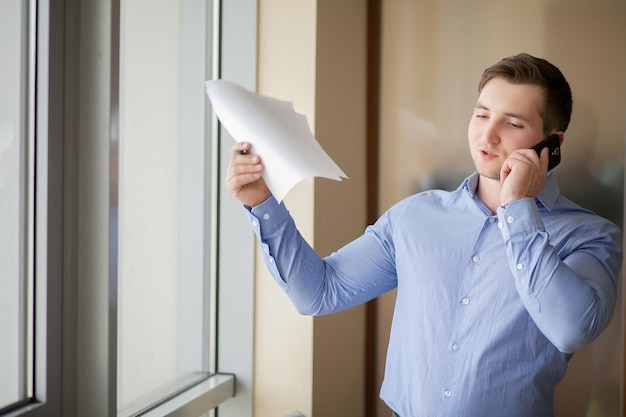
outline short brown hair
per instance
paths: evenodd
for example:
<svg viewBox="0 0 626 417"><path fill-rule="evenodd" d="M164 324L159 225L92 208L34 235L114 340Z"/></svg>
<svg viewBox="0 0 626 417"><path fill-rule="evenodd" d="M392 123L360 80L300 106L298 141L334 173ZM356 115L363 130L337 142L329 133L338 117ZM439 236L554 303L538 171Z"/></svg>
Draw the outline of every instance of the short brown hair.
<svg viewBox="0 0 626 417"><path fill-rule="evenodd" d="M569 125L572 109L572 96L570 86L560 70L555 66L546 60L532 56L526 53L522 53L517 55L505 58L485 70L480 79L478 87L479 94L487 82L496 77L501 77L514 84L528 84L537 85L543 89L545 101L544 107L540 112L543 122L544 135L548 134L555 130L565 131Z"/></svg>

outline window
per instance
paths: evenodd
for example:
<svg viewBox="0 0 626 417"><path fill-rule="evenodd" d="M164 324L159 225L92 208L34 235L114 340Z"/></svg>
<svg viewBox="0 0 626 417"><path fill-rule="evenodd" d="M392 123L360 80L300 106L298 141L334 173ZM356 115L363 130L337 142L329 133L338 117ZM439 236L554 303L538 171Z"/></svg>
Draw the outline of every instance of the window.
<svg viewBox="0 0 626 417"><path fill-rule="evenodd" d="M0 3L0 48L8 63L1 68L0 162L0 209L0 250L11 262L0 264L0 329L6 337L0 344L0 416L155 416L203 415L220 405L220 417L251 416L252 276L254 242L241 208L219 198L230 141L222 131L222 147L204 90L204 81L220 74L254 89L256 50L256 3L251 0L237 0L220 9L218 2L207 0L82 2L71 0L15 0ZM216 60L219 42L221 69Z"/></svg>
<svg viewBox="0 0 626 417"><path fill-rule="evenodd" d="M121 415L131 415L158 399L198 382L215 372L215 332L215 234L210 220L216 212L212 178L216 176L210 114L206 110L203 81L213 77L212 31L214 10L211 1L197 0L120 2L120 71L118 201L112 208L113 220L117 219L117 246L110 255L117 262L118 312L117 403Z"/></svg>

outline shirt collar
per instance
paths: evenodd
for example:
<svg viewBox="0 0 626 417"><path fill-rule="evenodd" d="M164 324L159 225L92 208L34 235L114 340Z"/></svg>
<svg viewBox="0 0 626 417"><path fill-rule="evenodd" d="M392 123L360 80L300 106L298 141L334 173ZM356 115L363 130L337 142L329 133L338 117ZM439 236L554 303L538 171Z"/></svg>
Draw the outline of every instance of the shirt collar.
<svg viewBox="0 0 626 417"><path fill-rule="evenodd" d="M550 172L547 174L546 183L544 187L537 197L537 198L545 208L551 211L555 205L558 198L560 194L560 190L555 176Z"/></svg>
<svg viewBox="0 0 626 417"><path fill-rule="evenodd" d="M551 211L553 208L560 194L560 190L557 183L556 179L552 174L552 172L548 172L545 186L536 198L547 210ZM473 199L478 185L479 177L478 173L475 172L465 179L459 188L461 188L466 190Z"/></svg>

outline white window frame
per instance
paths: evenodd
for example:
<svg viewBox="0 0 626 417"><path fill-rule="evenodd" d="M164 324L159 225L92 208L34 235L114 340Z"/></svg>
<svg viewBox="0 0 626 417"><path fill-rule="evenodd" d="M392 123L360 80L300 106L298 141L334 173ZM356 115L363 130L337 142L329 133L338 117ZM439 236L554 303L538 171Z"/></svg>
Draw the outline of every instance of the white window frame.
<svg viewBox="0 0 626 417"><path fill-rule="evenodd" d="M61 415L71 417L88 414L95 417L117 415L116 392L117 315L114 307L116 294L115 267L108 269L110 234L97 232L108 229L110 220L107 207L84 211L84 205L101 205L115 189L93 196L85 195L85 187L96 187L111 183L110 169L95 179L83 171L85 166L111 159L117 132L117 119L119 44L119 0L102 1L95 4L78 0L38 0L37 5L36 170L36 207L35 332L34 403L1 417ZM252 417L252 397L254 240L241 207L223 191L223 179L232 139L220 128L220 140L213 143L220 159L220 177L213 183L218 190L219 214L214 223L219 226L218 281L219 302L217 340L216 375L141 414L148 416L170 416L199 415L220 404L215 413L222 417ZM257 0L228 0L221 5L220 77L237 82L251 89L256 90ZM86 270L99 272L89 277L79 265L86 234L85 225L95 231L91 238L103 243L88 254L97 257ZM85 124L90 132L98 132L107 142L86 143ZM101 110L84 119L80 110L85 106ZM86 147L95 155L93 161L85 161ZM92 294L103 297L94 304ZM96 55L88 52L101 47ZM102 112L102 102L109 104ZM92 180L98 183L80 184Z"/></svg>

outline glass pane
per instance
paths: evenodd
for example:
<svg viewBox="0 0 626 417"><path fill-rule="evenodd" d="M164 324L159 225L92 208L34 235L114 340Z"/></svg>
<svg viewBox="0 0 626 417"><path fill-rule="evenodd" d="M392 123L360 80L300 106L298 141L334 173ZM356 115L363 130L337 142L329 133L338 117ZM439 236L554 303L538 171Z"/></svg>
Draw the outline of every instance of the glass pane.
<svg viewBox="0 0 626 417"><path fill-rule="evenodd" d="M563 1L533 0L515 3L495 1L433 0L403 1L382 1L381 153L380 208L384 209L411 193L431 188L454 189L475 169L467 148L467 127L477 96L477 82L483 70L503 57L525 52L546 58L558 66L570 82L574 98L572 121L565 135L562 165L554 169L562 194L622 226L624 187L624 140L626 136L626 3L618 1ZM615 416L619 414L624 349L621 332L623 326L622 295L616 308L612 324L595 342L573 355L566 377L557 388L554 414L573 417L596 416ZM381 319L385 323L378 334L389 334L389 319L394 304L389 295L379 305ZM386 416L389 412L381 401L378 416Z"/></svg>
<svg viewBox="0 0 626 417"><path fill-rule="evenodd" d="M209 79L211 56L210 32L212 11L210 3L203 0L140 0L121 3L120 74L119 203L118 248L118 408L125 413L160 399L206 375L210 370L211 347L210 342L211 311L209 279L211 198L209 125L203 81Z"/></svg>
<svg viewBox="0 0 626 417"><path fill-rule="evenodd" d="M2 61L0 68L0 336L0 409L27 398L28 394L27 366L27 355L32 351L27 346L27 323L26 319L27 305L26 288L27 276L25 268L27 233L26 222L28 215L26 176L27 160L25 156L28 134L27 126L28 114L28 60L29 56L28 33L28 1L13 0L0 2L0 54Z"/></svg>

